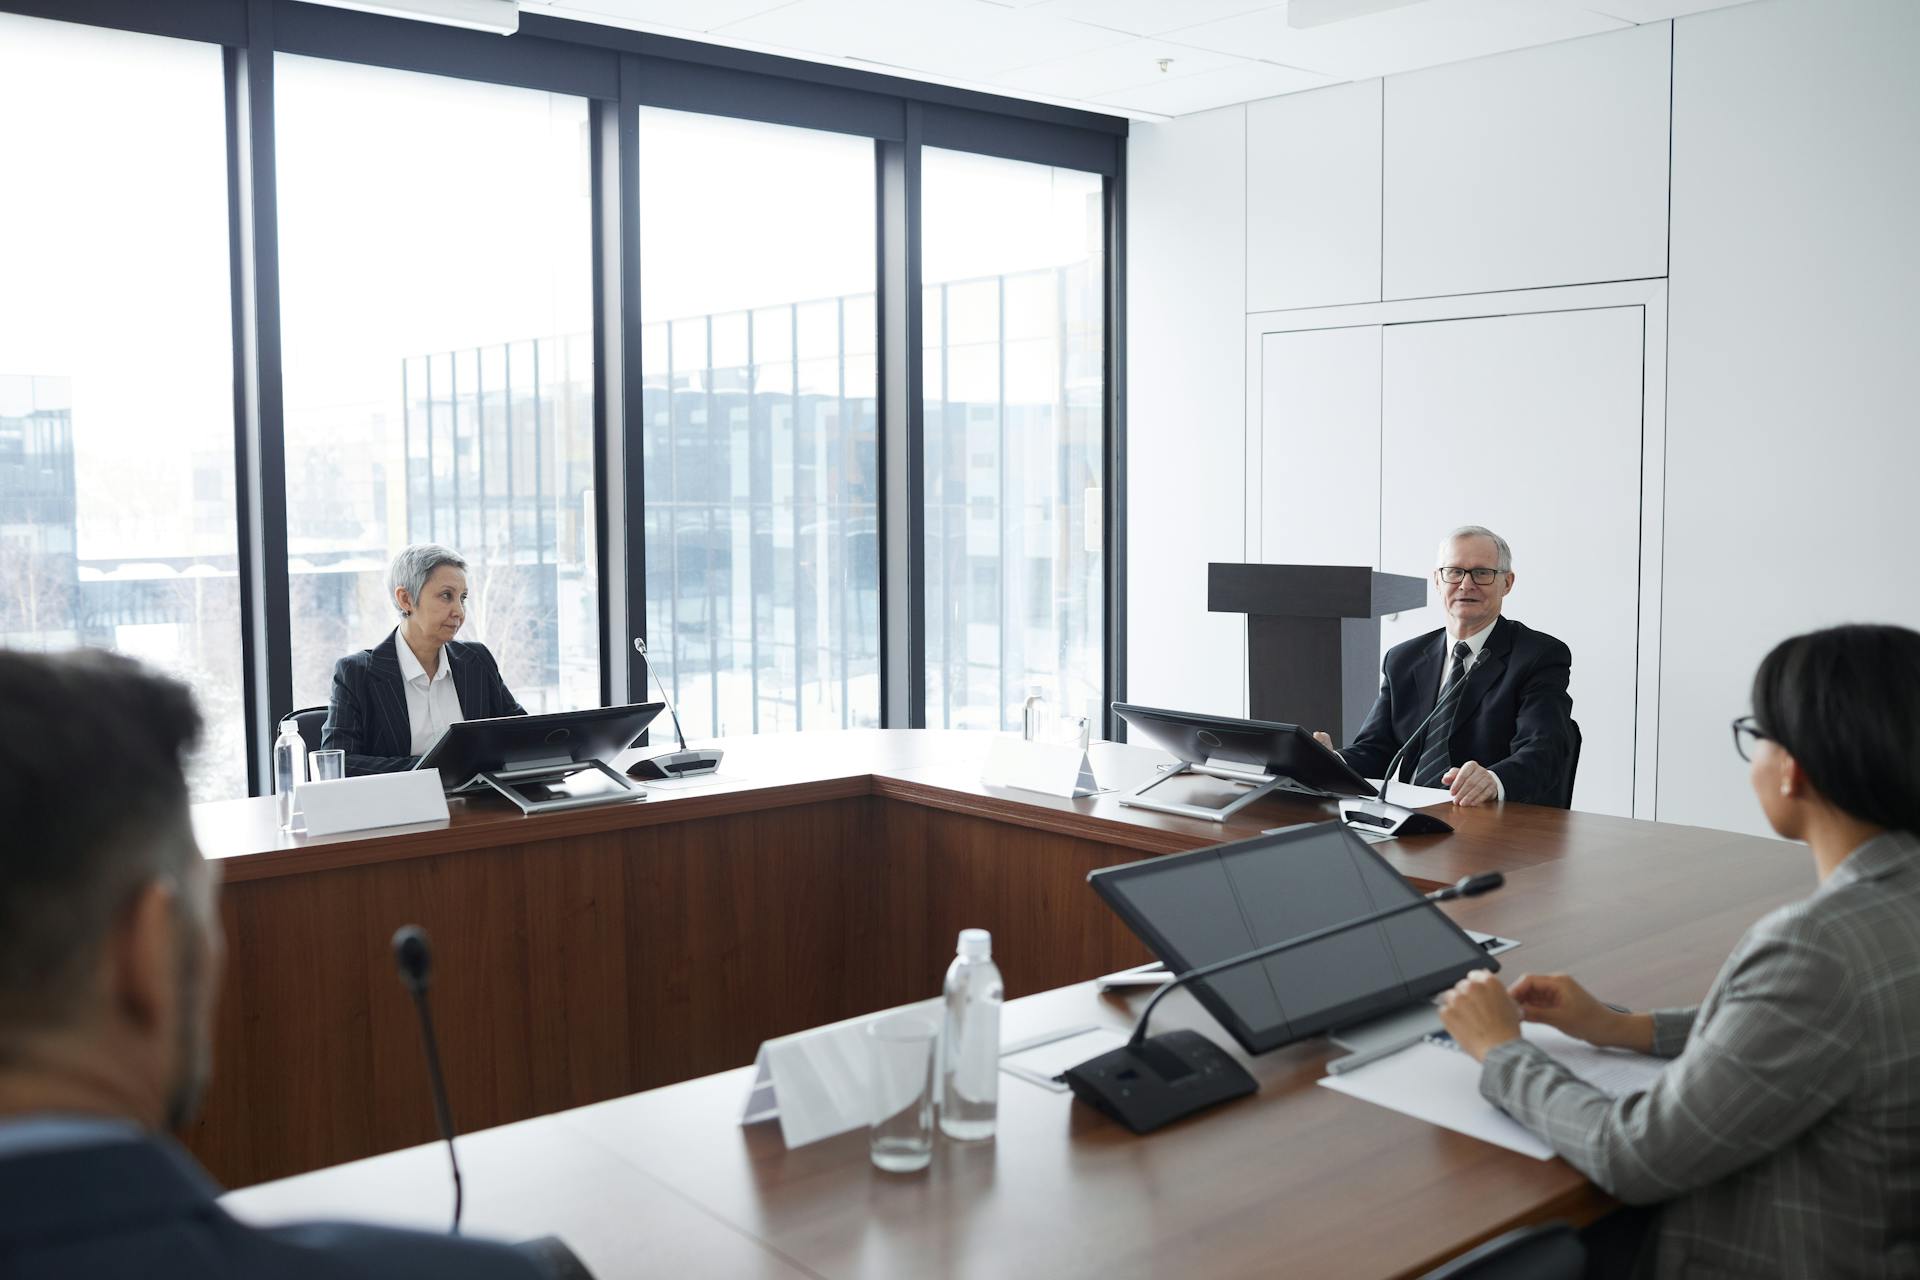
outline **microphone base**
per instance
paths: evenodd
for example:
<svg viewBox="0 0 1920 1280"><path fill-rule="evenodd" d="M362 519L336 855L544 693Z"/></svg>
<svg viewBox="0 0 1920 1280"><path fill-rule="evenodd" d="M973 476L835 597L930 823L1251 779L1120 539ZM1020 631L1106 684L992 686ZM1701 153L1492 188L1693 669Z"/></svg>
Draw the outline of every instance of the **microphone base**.
<svg viewBox="0 0 1920 1280"><path fill-rule="evenodd" d="M1451 824L1432 814L1380 800L1345 800L1340 805L1341 821L1359 831L1381 836L1407 836L1451 833L1454 829Z"/></svg>
<svg viewBox="0 0 1920 1280"><path fill-rule="evenodd" d="M709 775L718 771L724 752L718 749L689 749L662 754L637 761L626 770L629 777L645 781L664 781Z"/></svg>
<svg viewBox="0 0 1920 1280"><path fill-rule="evenodd" d="M1137 1134L1145 1135L1192 1114L1256 1092L1258 1083L1231 1055L1195 1031L1178 1030L1151 1037L1095 1057L1065 1071L1062 1076L1076 1097Z"/></svg>

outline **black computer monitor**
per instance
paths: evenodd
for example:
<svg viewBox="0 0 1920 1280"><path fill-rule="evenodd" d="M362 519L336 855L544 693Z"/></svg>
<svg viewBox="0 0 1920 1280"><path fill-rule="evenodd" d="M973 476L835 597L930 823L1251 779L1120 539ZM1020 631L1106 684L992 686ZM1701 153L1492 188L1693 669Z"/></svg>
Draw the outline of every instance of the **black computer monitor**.
<svg viewBox="0 0 1920 1280"><path fill-rule="evenodd" d="M595 761L610 765L616 756L630 746L664 708L664 703L654 702L613 707L461 721L452 724L416 763L415 769L437 769L448 792L464 789L485 774L507 774L571 764L588 765Z"/></svg>
<svg viewBox="0 0 1920 1280"><path fill-rule="evenodd" d="M1336 821L1094 872L1088 881L1171 972L1179 973L1423 896L1358 836ZM1352 1025L1445 990L1473 970L1500 966L1435 906L1349 931L1191 984L1195 996L1248 1053L1261 1053L1338 1026Z"/></svg>
<svg viewBox="0 0 1920 1280"><path fill-rule="evenodd" d="M1375 796L1376 788L1298 724L1213 716L1115 702L1113 711L1143 736L1190 765L1224 762L1245 766L1248 772L1289 780L1295 788L1332 796Z"/></svg>

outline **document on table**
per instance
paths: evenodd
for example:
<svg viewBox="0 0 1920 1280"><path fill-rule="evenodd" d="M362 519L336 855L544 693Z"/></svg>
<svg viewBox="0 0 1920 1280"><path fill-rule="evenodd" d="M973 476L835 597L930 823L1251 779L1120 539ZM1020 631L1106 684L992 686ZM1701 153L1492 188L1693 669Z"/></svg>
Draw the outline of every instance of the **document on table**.
<svg viewBox="0 0 1920 1280"><path fill-rule="evenodd" d="M1409 808L1419 808L1449 803L1452 797L1448 788L1420 786L1395 780L1389 788L1379 779L1368 779L1376 789L1382 792L1381 799Z"/></svg>
<svg viewBox="0 0 1920 1280"><path fill-rule="evenodd" d="M1479 1090L1481 1064L1456 1047L1424 1041L1400 1052L1347 1073L1322 1077L1320 1085L1541 1160L1554 1157L1549 1145L1481 1097ZM1543 1025L1525 1024L1523 1034L1592 1085L1615 1097L1645 1089L1666 1065L1665 1060L1623 1050L1596 1048Z"/></svg>

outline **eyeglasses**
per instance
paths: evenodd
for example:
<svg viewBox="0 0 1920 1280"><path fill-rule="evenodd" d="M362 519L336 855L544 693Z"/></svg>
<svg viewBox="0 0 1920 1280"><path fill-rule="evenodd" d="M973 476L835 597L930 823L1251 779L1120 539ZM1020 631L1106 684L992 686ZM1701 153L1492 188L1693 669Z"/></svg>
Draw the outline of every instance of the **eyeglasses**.
<svg viewBox="0 0 1920 1280"><path fill-rule="evenodd" d="M1457 566L1446 566L1436 569L1436 575L1441 581L1448 584L1458 584L1470 575L1475 584L1483 586L1490 585L1499 573L1498 569L1479 567L1469 569Z"/></svg>
<svg viewBox="0 0 1920 1280"><path fill-rule="evenodd" d="M1736 751L1743 761L1751 761L1753 752L1758 742L1776 740L1759 728L1753 716L1749 715L1734 719L1731 723L1733 738Z"/></svg>

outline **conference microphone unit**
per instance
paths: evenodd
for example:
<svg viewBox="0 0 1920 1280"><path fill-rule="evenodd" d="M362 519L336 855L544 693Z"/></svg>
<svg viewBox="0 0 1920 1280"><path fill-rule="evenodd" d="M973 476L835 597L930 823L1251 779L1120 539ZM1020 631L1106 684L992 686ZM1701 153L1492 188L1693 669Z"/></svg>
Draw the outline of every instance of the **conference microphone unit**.
<svg viewBox="0 0 1920 1280"><path fill-rule="evenodd" d="M679 750L642 759L628 768L627 776L646 781L660 781L714 774L721 762L724 753L718 749L689 750L674 707L649 658L647 644L643 637L635 636L632 641L635 651L642 656L648 671L668 710L674 728Z"/></svg>
<svg viewBox="0 0 1920 1280"><path fill-rule="evenodd" d="M1194 1113L1257 1092L1257 1082L1231 1055L1197 1032L1184 1029L1150 1037L1145 1032L1155 1007L1169 992L1198 980L1440 902L1486 894L1505 884L1501 872L1469 876L1426 895L1340 923L1187 970L1159 989L1143 1009L1127 1044L1068 1069L1061 1075L1076 1097L1138 1134L1147 1134Z"/></svg>
<svg viewBox="0 0 1920 1280"><path fill-rule="evenodd" d="M392 939L394 957L401 981L413 998L421 1029L437 1123L448 1149L454 1190L454 1208L450 1234L459 1235L463 1208L463 1182L454 1141L455 1134L427 998L431 972L431 949L427 933L417 925L406 925L397 930ZM510 1246L536 1264L552 1280L594 1280L591 1272L557 1236L547 1235Z"/></svg>
<svg viewBox="0 0 1920 1280"><path fill-rule="evenodd" d="M1461 695L1467 680L1462 678L1452 683L1425 718L1394 754L1383 774L1378 799L1345 799L1339 805L1341 820L1348 825L1379 835L1445 834L1455 830L1450 823L1434 815L1393 803L1387 799L1394 776L1411 745L1418 740L1441 710Z"/></svg>

